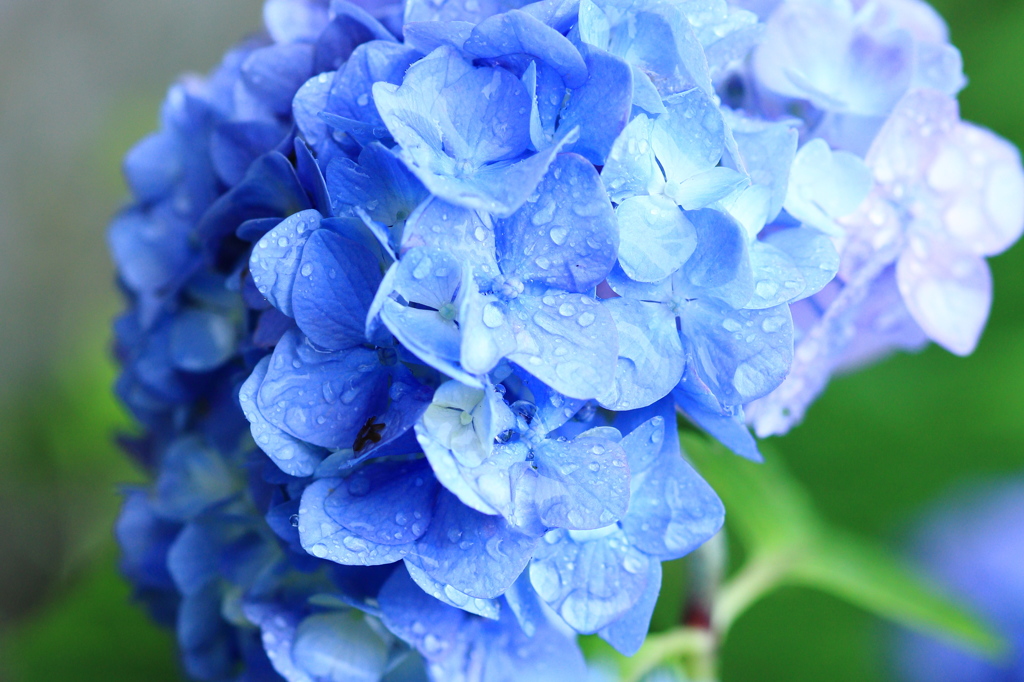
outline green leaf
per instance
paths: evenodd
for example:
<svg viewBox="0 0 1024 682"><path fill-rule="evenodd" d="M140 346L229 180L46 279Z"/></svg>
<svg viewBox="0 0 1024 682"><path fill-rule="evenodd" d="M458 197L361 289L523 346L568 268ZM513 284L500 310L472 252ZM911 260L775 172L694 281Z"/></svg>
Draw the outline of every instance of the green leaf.
<svg viewBox="0 0 1024 682"><path fill-rule="evenodd" d="M784 468L778 455L761 443L766 462L759 465L740 458L698 434L683 432L680 437L688 457L723 499L727 512L726 528L740 541L748 555L747 564L723 589L716 604L715 623L723 635L745 608L774 588L784 584L805 586L832 594L884 618L918 630L926 630L954 640L993 657L1006 647L1000 638L976 616L953 601L884 550L831 526L817 514L808 494Z"/></svg>

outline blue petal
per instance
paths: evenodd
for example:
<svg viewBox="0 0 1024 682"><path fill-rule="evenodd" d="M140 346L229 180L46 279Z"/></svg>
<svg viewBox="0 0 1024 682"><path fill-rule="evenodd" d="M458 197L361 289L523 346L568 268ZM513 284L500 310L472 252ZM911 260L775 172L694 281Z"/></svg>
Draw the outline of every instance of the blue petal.
<svg viewBox="0 0 1024 682"><path fill-rule="evenodd" d="M475 375L484 375L490 372L500 360L517 347L513 329L509 319L510 311L509 306L495 296L481 294L474 285L470 285L463 293L458 317L462 334L462 342L460 356L460 364L467 371Z"/></svg>
<svg viewBox="0 0 1024 682"><path fill-rule="evenodd" d="M646 590L635 605L617 620L599 631L599 635L623 655L632 656L637 653L645 641L661 587L662 575L662 567L659 561L650 561Z"/></svg>
<svg viewBox="0 0 1024 682"><path fill-rule="evenodd" d="M428 195L422 185L390 150L375 141L363 148L357 163L347 158L340 158L332 161L327 170L327 179L335 214L341 215L355 207L362 207L372 219L390 226L409 216L413 211Z"/></svg>
<svg viewBox="0 0 1024 682"><path fill-rule="evenodd" d="M368 541L384 545L404 545L422 537L431 522L434 503L438 487L425 460L419 460L413 463L393 462L370 463L353 473L343 481L337 481L333 490L324 500L324 510L334 521Z"/></svg>
<svg viewBox="0 0 1024 682"><path fill-rule="evenodd" d="M643 71L634 65L631 66L633 73L633 106L653 116L667 113L667 109L664 105L660 94L648 75Z"/></svg>
<svg viewBox="0 0 1024 682"><path fill-rule="evenodd" d="M500 602L494 599L483 599L470 597L451 586L433 579L428 574L411 562L406 561L405 566L410 576L422 590L444 603L471 613L494 620L499 619L500 609Z"/></svg>
<svg viewBox="0 0 1024 682"><path fill-rule="evenodd" d="M375 83L373 90L378 110L388 129L401 147L401 157L432 193L453 203L506 216L515 211L533 191L557 151L555 147L541 154L513 163L529 146L529 97L522 83L510 73L501 68L471 67L450 47L441 47L411 67L400 87L385 83Z"/></svg>
<svg viewBox="0 0 1024 682"><path fill-rule="evenodd" d="M592 298L580 294L564 293L552 293L542 296L520 296L509 303L508 322L513 331L516 346L506 357L560 393L571 398L588 399L604 394L613 383L618 353L617 335L613 318L608 310ZM486 315L483 320L486 327Z"/></svg>
<svg viewBox="0 0 1024 682"><path fill-rule="evenodd" d="M314 50L311 44L295 43L294 44L274 45L254 50L241 66L241 81L258 100L276 114L282 115L291 113L292 100L299 89L312 74Z"/></svg>
<svg viewBox="0 0 1024 682"><path fill-rule="evenodd" d="M725 136L724 122L718 108L708 95L700 89L695 88L665 98L664 103L669 112L655 119L652 137L652 144L656 155L663 168L668 181L681 182L717 165L723 153Z"/></svg>
<svg viewBox="0 0 1024 682"><path fill-rule="evenodd" d="M319 36L328 22L327 2L323 0L267 0L263 8L263 18L268 31L275 42L282 43L313 41Z"/></svg>
<svg viewBox="0 0 1024 682"><path fill-rule="evenodd" d="M752 309L764 309L791 302L801 298L806 285L802 272L787 254L768 243L756 240L750 246L750 260L755 284L753 295L744 307Z"/></svg>
<svg viewBox="0 0 1024 682"><path fill-rule="evenodd" d="M165 451L161 464L160 472L155 484L156 499L152 505L157 514L170 519L185 520L192 519L215 504L223 501L237 492L238 484L223 458L214 450L206 446L196 437L176 439Z"/></svg>
<svg viewBox="0 0 1024 682"><path fill-rule="evenodd" d="M696 374L691 363L684 375L678 388L673 393L674 399L679 408L691 421L738 455L756 462L764 461L756 442L745 423L743 409L738 406L724 407L707 386Z"/></svg>
<svg viewBox="0 0 1024 682"><path fill-rule="evenodd" d="M133 146L126 155L123 162L123 170L126 181L134 196L142 202L156 202L172 191L184 172L181 156L183 152L177 135L168 131L161 131L147 136Z"/></svg>
<svg viewBox="0 0 1024 682"><path fill-rule="evenodd" d="M525 0L479 0L468 5L458 0L443 0L439 2L432 0L407 0L405 11L405 22L431 22L464 21L477 24L487 17L521 7L526 4Z"/></svg>
<svg viewBox="0 0 1024 682"><path fill-rule="evenodd" d="M455 496L443 491L438 496L433 522L427 532L416 544L416 553L406 558L415 563L433 578L471 596L487 599L499 596L510 586L525 568L537 544L537 540L513 530L503 518L482 514L463 505Z"/></svg>
<svg viewBox="0 0 1024 682"><path fill-rule="evenodd" d="M227 120L216 127L210 145L211 158L219 176L228 185L238 184L243 178L249 166L261 155L273 149L285 137L286 131L277 123L250 121L239 122Z"/></svg>
<svg viewBox="0 0 1024 682"><path fill-rule="evenodd" d="M466 21L454 21L417 21L406 23L403 28L404 43L424 54L428 54L443 46L449 46L461 51L466 41L474 30L476 24Z"/></svg>
<svg viewBox="0 0 1024 682"><path fill-rule="evenodd" d="M383 302L380 310L381 320L402 344L424 362L453 377L476 386L480 382L459 366L460 353L460 334L456 319L458 308L456 298L462 279L462 273L458 261L444 252L412 249L394 266L397 270L392 291L403 298L404 302L389 298Z"/></svg>
<svg viewBox="0 0 1024 682"><path fill-rule="evenodd" d="M658 282L671 275L686 263L697 247L697 235L695 227L675 204L664 196L637 196L624 199L616 209L620 238L619 263L630 278L639 282Z"/></svg>
<svg viewBox="0 0 1024 682"><path fill-rule="evenodd" d="M345 565L358 565L367 566L388 564L400 560L415 549L415 543L399 544L381 544L372 542L336 522L326 510L327 500L339 487L348 485L343 479L324 478L314 482L303 490L299 515L299 533L302 547L313 556Z"/></svg>
<svg viewBox="0 0 1024 682"><path fill-rule="evenodd" d="M577 532L562 530L550 531L538 548L530 567L531 581L539 596L547 603L577 632L590 634L608 626L634 607L646 591L652 559L631 544L621 529L613 525L606 530Z"/></svg>
<svg viewBox="0 0 1024 682"><path fill-rule="evenodd" d="M474 490L482 483L481 478L490 472L480 469L491 456L495 437L511 425L511 414L498 392L491 388L484 389L472 388L456 381L447 381L438 388L431 404L416 427L417 437L439 481L469 506L489 515L498 512ZM508 489L507 472L492 471L504 482L503 488Z"/></svg>
<svg viewBox="0 0 1024 682"><path fill-rule="evenodd" d="M297 129L305 141L315 149L319 150L330 136L330 130L319 114L326 109L332 85L332 81L336 76L336 72L323 72L310 79L297 91L293 101L293 116Z"/></svg>
<svg viewBox="0 0 1024 682"><path fill-rule="evenodd" d="M724 507L714 491L680 455L677 437L673 429L669 429L659 456L652 466L634 476L629 511L620 524L630 543L646 553L663 560L675 559L686 555L708 540L719 531L724 520Z"/></svg>
<svg viewBox="0 0 1024 682"><path fill-rule="evenodd" d="M747 304L753 293L753 279L746 233L742 225L726 214L712 209L703 209L687 212L686 216L695 227L698 246L685 265L682 271L686 285L687 293L718 298L737 308Z"/></svg>
<svg viewBox="0 0 1024 682"><path fill-rule="evenodd" d="M292 657L292 648L300 616L280 606L258 603L247 603L243 606L245 615L251 622L259 627L263 646L276 672L289 682L312 682L308 675L298 667Z"/></svg>
<svg viewBox="0 0 1024 682"><path fill-rule="evenodd" d="M549 528L590 529L604 527L622 518L629 504L629 470L625 451L618 443L586 431L571 441L565 442L555 439L546 440L534 449L533 470L536 474L527 494L536 506L539 521Z"/></svg>
<svg viewBox="0 0 1024 682"><path fill-rule="evenodd" d="M539 682L558 682L587 679L586 662L576 642L565 634L564 630L551 624L546 619L539 624L533 636L528 636L511 615L503 615L500 623L484 622L481 628L482 635L474 650L469 652L463 665L464 677L457 678L461 682L472 682L478 679L482 682L517 682L524 679ZM438 679L455 679L449 676L442 676ZM483 671L478 673L482 661Z"/></svg>
<svg viewBox="0 0 1024 682"><path fill-rule="evenodd" d="M588 291L605 278L613 265L618 244L618 233L613 210L600 178L589 161L575 154L559 154L537 189L536 200L527 201L511 218L495 221L496 248L503 273L507 276L516 276L527 282L536 282L565 291L581 293Z"/></svg>
<svg viewBox="0 0 1024 682"><path fill-rule="evenodd" d="M210 311L188 309L181 312L173 319L170 335L170 349L171 359L178 368L191 372L206 372L217 368L229 359L237 349L237 331L232 321L223 315Z"/></svg>
<svg viewBox="0 0 1024 682"><path fill-rule="evenodd" d="M380 414L386 394L386 381L382 380L383 369L375 351L359 348L331 353L317 351L298 333L291 331L284 335L274 352L265 378L258 391L256 403L260 411L271 424L295 437L313 444L331 448L350 447L370 415Z"/></svg>
<svg viewBox="0 0 1024 682"><path fill-rule="evenodd" d="M422 57L420 52L398 43L386 41L372 41L356 48L332 83L327 101L320 110L374 127L382 127L383 123L374 101L372 91L374 83L384 83L399 84L410 65Z"/></svg>
<svg viewBox="0 0 1024 682"><path fill-rule="evenodd" d="M658 82L662 95L670 95L696 86L710 95L713 89L704 50L678 5L666 3L650 3L638 8L629 0L583 0L580 5L579 20L580 37L583 41L622 57L649 74Z"/></svg>
<svg viewBox="0 0 1024 682"><path fill-rule="evenodd" d="M690 301L680 316L685 347L689 356L696 362L696 372L724 405L741 405L763 396L775 389L787 375L793 360L793 323L788 304L762 310L737 310L711 302Z"/></svg>
<svg viewBox="0 0 1024 682"><path fill-rule="evenodd" d="M428 594L415 583L404 566L398 566L381 589L378 599L382 614L382 619L388 630L421 652L428 661L443 659L461 643L462 636L467 634L470 617L466 612L443 603Z"/></svg>
<svg viewBox="0 0 1024 682"><path fill-rule="evenodd" d="M585 83L571 91L559 118L559 128L568 129L578 126L580 130L580 138L566 149L580 154L597 166L603 166L613 144L628 122L632 107L633 93L633 70L624 60L591 46L585 48L587 76ZM573 87L572 83L566 78L566 86Z"/></svg>
<svg viewBox="0 0 1024 682"><path fill-rule="evenodd" d="M258 290L274 307L290 317L295 317L292 305L292 293L300 266L300 261L305 243L320 225L322 218L321 214L313 208L290 216L261 238L250 255L249 268Z"/></svg>
<svg viewBox="0 0 1024 682"><path fill-rule="evenodd" d="M552 67L560 76L567 87L579 88L587 81L588 65L575 46L558 31L543 23L530 14L515 10L487 18L476 26L463 46L465 52L477 58L490 59L518 55L534 58Z"/></svg>
<svg viewBox="0 0 1024 682"><path fill-rule="evenodd" d="M798 131L786 123L767 124L737 117L731 121L732 132L738 147L744 170L748 173L753 183L768 187L771 192L771 202L767 218L769 222L775 219L781 209L786 197L789 184L789 176L798 143Z"/></svg>
<svg viewBox="0 0 1024 682"><path fill-rule="evenodd" d="M626 298L610 299L603 304L615 320L619 343L617 364L613 388L597 398L603 407L618 411L639 409L651 405L669 393L681 377L685 363L682 345L676 325L676 317L667 306Z"/></svg>
<svg viewBox="0 0 1024 682"><path fill-rule="evenodd" d="M309 444L286 433L272 424L264 417L257 404L257 395L269 368L271 360L269 356L260 361L239 390L239 400L242 410L250 424L252 436L257 446L271 458L284 473L294 476L303 477L312 475L316 468L327 454L323 449Z"/></svg>
<svg viewBox="0 0 1024 682"><path fill-rule="evenodd" d="M233 233L243 223L254 218L285 217L310 208L310 202L291 164L286 157L275 151L260 157L250 166L242 182L223 195L209 208L195 228L197 237L205 244L217 245L220 239Z"/></svg>
<svg viewBox="0 0 1024 682"><path fill-rule="evenodd" d="M776 231L762 240L780 250L788 256L800 271L803 276L805 287L799 298L805 298L819 292L835 277L839 267L839 255L831 239L814 229L796 228Z"/></svg>
<svg viewBox="0 0 1024 682"><path fill-rule="evenodd" d="M218 542L213 530L201 523L188 523L182 530L169 548L167 559L167 566L177 589L184 595L188 596L197 594L212 581L217 578L220 561Z"/></svg>
<svg viewBox="0 0 1024 682"><path fill-rule="evenodd" d="M109 229L109 244L120 276L126 285L135 292L155 294L179 277L186 271L195 255L189 241L189 224L170 212L128 210L115 218Z"/></svg>
<svg viewBox="0 0 1024 682"><path fill-rule="evenodd" d="M329 215L331 211L331 200L323 173L307 142L296 136L294 140L294 148L296 160L296 170L301 183L306 189L313 201L314 207L324 215Z"/></svg>
<svg viewBox="0 0 1024 682"><path fill-rule="evenodd" d="M471 262L484 276L493 277L499 272L495 257L494 231L490 220L484 220L476 210L463 208L449 203L432 196L420 205L409 217L404 229L401 247L402 251L423 246L448 252L465 262Z"/></svg>
<svg viewBox="0 0 1024 682"><path fill-rule="evenodd" d="M363 246L322 228L313 232L305 245L292 292L292 305L296 323L309 339L325 349L336 350L352 348L365 342L365 325L367 313L382 277L377 258Z"/></svg>
<svg viewBox="0 0 1024 682"><path fill-rule="evenodd" d="M631 196L646 194L655 187L664 183L664 176L658 164L651 141L655 122L644 114L639 114L628 124L613 144L601 174L602 179L613 202L619 203Z"/></svg>
<svg viewBox="0 0 1024 682"><path fill-rule="evenodd" d="M223 619L221 612L222 599L219 585L211 584L199 593L187 596L181 600L177 615L177 635L186 674L194 679L225 679L233 673L235 667L233 634Z"/></svg>
<svg viewBox="0 0 1024 682"><path fill-rule="evenodd" d="M388 655L386 642L366 621L359 611L340 612L335 611L308 616L297 627L291 653L292 659L297 666L318 682L379 682L386 669Z"/></svg>
<svg viewBox="0 0 1024 682"><path fill-rule="evenodd" d="M750 179L744 174L723 166L716 166L691 177L681 182L667 185L664 192L684 209L690 210L704 208L720 201L729 199L738 192L750 186Z"/></svg>

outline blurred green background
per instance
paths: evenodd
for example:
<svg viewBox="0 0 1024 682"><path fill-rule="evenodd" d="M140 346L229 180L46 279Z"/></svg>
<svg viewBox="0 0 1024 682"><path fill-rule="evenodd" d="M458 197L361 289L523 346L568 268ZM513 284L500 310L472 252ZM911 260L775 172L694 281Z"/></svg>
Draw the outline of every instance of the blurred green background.
<svg viewBox="0 0 1024 682"><path fill-rule="evenodd" d="M177 73L212 68L222 51L258 25L261 0L0 0L0 593L0 682L106 681L153 682L180 680L170 635L155 628L129 600L129 588L118 578L111 528L118 504L118 484L141 480L112 444L113 434L128 423L109 393L114 374L107 355L109 321L120 307L106 250L105 224L125 195L118 161L135 140L154 127L162 93ZM830 521L881 542L898 554L901 535L930 500L967 481L1024 470L1024 244L991 261L997 286L991 323L975 356L962 360L937 349L892 358L868 370L835 380L801 427L774 444ZM738 622L723 651L724 682L771 680L830 682L888 680L885 625L838 600L805 590L784 589L760 603ZM935 0L964 56L970 84L961 97L963 116L1024 145L1024 3L1019 0Z"/></svg>

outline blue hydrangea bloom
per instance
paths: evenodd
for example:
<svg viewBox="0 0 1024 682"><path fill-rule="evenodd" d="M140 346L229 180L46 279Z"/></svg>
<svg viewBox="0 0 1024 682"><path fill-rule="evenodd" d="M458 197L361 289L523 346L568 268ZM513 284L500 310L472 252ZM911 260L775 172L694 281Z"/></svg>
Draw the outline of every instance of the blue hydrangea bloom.
<svg viewBox="0 0 1024 682"><path fill-rule="evenodd" d="M629 655L643 643L661 584L661 562L685 556L720 530L725 509L681 452L675 426L679 412L743 457L760 458L748 421L764 434L789 426L836 368L930 337L957 352L969 352L981 331L990 289L984 261L1016 240L1024 221L1017 152L991 134L959 121L953 97L964 81L939 19L916 2L658 0L346 2L342 0L266 0L265 32L233 50L208 78L188 77L170 89L158 131L129 152L124 169L134 199L112 223L109 241L129 306L116 325L120 395L145 429L126 445L155 478L151 488L128 490L119 529L126 572L155 616L177 628L186 671L201 680L581 680L587 670L573 636L594 633ZM836 30L826 44L800 28L820 19Z"/></svg>
<svg viewBox="0 0 1024 682"><path fill-rule="evenodd" d="M933 580L993 624L1009 645L1004 661L991 661L922 634L901 631L894 642L895 663L901 678L908 681L975 682L1018 679L1024 670L1024 620L1021 615L1024 596L1024 578L1018 558L1024 546L1024 505L1022 495L1024 488L1019 480L980 485L949 498L930 511L914 538L913 549L917 560Z"/></svg>

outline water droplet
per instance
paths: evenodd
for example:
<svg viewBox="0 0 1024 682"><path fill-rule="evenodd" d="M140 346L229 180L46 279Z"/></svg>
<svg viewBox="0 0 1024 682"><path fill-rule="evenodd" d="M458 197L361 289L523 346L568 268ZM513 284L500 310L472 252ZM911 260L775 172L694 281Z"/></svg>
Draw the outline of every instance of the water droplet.
<svg viewBox="0 0 1024 682"><path fill-rule="evenodd" d="M560 226L550 229L549 236L554 244L561 246L566 242L569 232L568 228Z"/></svg>
<svg viewBox="0 0 1024 682"><path fill-rule="evenodd" d="M596 320L596 316L592 313L588 312L583 312L577 319L578 324L582 327L587 327L591 325Z"/></svg>
<svg viewBox="0 0 1024 682"><path fill-rule="evenodd" d="M482 315L483 321L486 326L492 329L499 328L505 321L505 316L498 304L491 302L484 307Z"/></svg>

